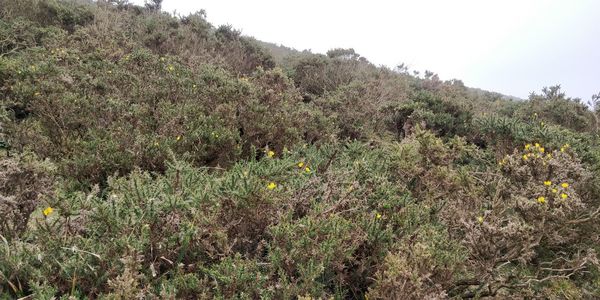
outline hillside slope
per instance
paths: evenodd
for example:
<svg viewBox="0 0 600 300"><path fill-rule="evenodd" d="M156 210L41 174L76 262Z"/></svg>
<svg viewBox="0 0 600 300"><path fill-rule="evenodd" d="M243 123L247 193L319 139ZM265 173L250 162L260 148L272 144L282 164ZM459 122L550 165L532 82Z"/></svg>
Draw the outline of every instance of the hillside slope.
<svg viewBox="0 0 600 300"><path fill-rule="evenodd" d="M433 72L417 78L406 71L375 66L351 49L333 49L325 55L283 49L279 53L227 26L213 27L202 12L177 18L154 7L141 7L116 1L0 0L0 232L0 299L32 298L121 299L306 299L589 298L600 297L600 275L597 256L600 207L600 150L596 112L552 86L524 101L514 101L502 95L465 87L460 80L441 81Z"/></svg>

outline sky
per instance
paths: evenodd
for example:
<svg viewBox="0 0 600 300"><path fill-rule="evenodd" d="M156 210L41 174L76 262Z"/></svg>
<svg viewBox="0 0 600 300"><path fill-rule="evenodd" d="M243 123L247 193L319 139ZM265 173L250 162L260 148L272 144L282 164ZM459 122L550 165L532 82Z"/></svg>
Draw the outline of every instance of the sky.
<svg viewBox="0 0 600 300"><path fill-rule="evenodd" d="M466 85L526 99L531 92L539 92L543 87L560 84L568 96L589 100L592 94L600 93L600 0L456 0L370 1L308 0L298 1L276 0L239 1L229 0L199 1L163 0L163 10L184 15L204 9L208 19L214 26L228 24L248 35L264 41L280 44L300 50L309 49L316 53L323 53L332 48L351 48L375 64L393 67L405 62L411 70L436 72L442 80L461 79ZM143 4L145 0L133 0L132 3Z"/></svg>

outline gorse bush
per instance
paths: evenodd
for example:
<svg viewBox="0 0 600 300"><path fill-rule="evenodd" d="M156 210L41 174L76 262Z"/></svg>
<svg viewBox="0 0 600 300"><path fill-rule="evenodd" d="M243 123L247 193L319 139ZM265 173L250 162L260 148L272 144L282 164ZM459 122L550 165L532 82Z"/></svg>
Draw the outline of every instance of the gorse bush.
<svg viewBox="0 0 600 300"><path fill-rule="evenodd" d="M247 157L252 146L263 147L269 145L280 150L285 145L293 145L306 137L314 141L320 139L327 124L315 113L311 113L309 105L302 104L298 93L281 72L259 70L249 78L234 78L224 70L207 65L193 69L187 68L171 58L158 56L144 50L138 50L125 55L115 62L103 60L95 55L80 57L63 49L52 50L32 55L39 59L46 57L45 65L25 65L24 61L18 61L5 70L13 76L6 84L10 85L17 81L16 87L6 93L13 115L29 114L33 116L14 124L11 145L19 149L29 146L40 155L57 159L63 172L80 179L88 178L95 183L116 172L126 174L135 166L150 170L164 170L164 162L170 151L183 155L187 153L200 165L229 165L245 151ZM89 78L89 72L103 70L94 78ZM48 74L42 78L35 75L41 72Z"/></svg>
<svg viewBox="0 0 600 300"><path fill-rule="evenodd" d="M476 259L481 271L473 279L463 283L463 287L477 285L486 289L481 295L493 296L505 293L500 289L533 289L526 292L534 295L540 284L547 280L566 278L576 275L579 270L598 265L594 247L586 242L592 237L588 223L596 213L588 208L598 206L597 200L583 196L589 192L591 177L567 145L552 151L536 143L535 145L525 144L525 151L516 151L499 162L500 174L490 181L496 193L473 203L479 211L477 215L463 221L463 231L467 230L464 242ZM543 268L536 270L529 264L534 261ZM476 278L489 278L484 280Z"/></svg>
<svg viewBox="0 0 600 300"><path fill-rule="evenodd" d="M366 286L367 274L373 274L386 252L403 233L415 230L405 218L392 213L412 202L404 190L395 188L391 177L374 180L369 176L375 172L388 177L387 166L380 158L383 152L372 152L367 146L354 143L341 153L329 146L319 150L313 147L284 155L236 164L228 171L199 170L180 163L171 166L164 175L157 178L148 173L135 172L126 178L111 179L103 193L96 189L87 194L62 191L46 202L54 210L45 217L40 209L31 216L40 225L24 234L35 240L44 256L52 254L54 259L40 261L15 245L14 252L1 262L9 282L25 282L32 286L50 285L62 293L68 292L74 279L80 285L103 293L122 292L112 287L124 287L133 279L148 283L154 278L193 278L197 281L212 282L203 292L201 286L193 287L207 295L229 297L247 295L268 295L287 298L296 295L328 295L349 296L356 283ZM245 259L239 272L251 272L235 275L224 264ZM156 287L137 292L159 295L163 284L156 283ZM264 277L263 286L239 276L251 278ZM175 289L176 295L184 295L190 291ZM36 270L40 277L30 277L31 270ZM412 209L405 216L414 218ZM150 263L150 269L139 270ZM92 266L80 269L79 264Z"/></svg>
<svg viewBox="0 0 600 300"><path fill-rule="evenodd" d="M39 162L30 154L26 154L11 158L3 158L0 164L0 196L2 200L0 203L0 212L3 218L0 224L0 230L5 240L11 240L20 237L22 233L26 231L32 212L43 203L45 197L51 193L53 183L50 177L53 170L52 165L47 162Z"/></svg>
<svg viewBox="0 0 600 300"><path fill-rule="evenodd" d="M540 122L549 122L563 126L574 131L584 131L592 129L595 121L593 114L579 99L572 99L565 96L565 93L560 91L560 86L551 86L543 89L541 96L534 93L530 94L529 101L521 109L517 114L525 118L533 117L538 118Z"/></svg>
<svg viewBox="0 0 600 300"><path fill-rule="evenodd" d="M352 49L331 49L325 56L257 41L228 26L212 27L203 11L182 17L160 12L161 1L151 1L144 8L122 1L0 0L0 253L0 299L28 298L45 299L308 299L600 298L598 219L600 215L600 152L595 112L561 92L558 87L550 87L524 101L467 87L459 80L442 81L434 72L411 76L406 68L376 67Z"/></svg>

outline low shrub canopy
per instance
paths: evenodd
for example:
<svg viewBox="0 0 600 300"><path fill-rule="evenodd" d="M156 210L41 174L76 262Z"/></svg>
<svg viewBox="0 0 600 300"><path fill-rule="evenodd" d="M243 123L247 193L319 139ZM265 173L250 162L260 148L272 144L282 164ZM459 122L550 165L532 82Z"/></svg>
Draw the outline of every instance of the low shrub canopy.
<svg viewBox="0 0 600 300"><path fill-rule="evenodd" d="M523 101L467 87L458 80L442 81L432 72L410 75L404 67L393 70L375 66L352 49L332 49L324 56L257 41L228 26L212 27L203 11L183 17L160 12L160 0L143 7L115 1L0 0L0 298L155 299L316 299L583 298L600 298L600 275L597 256L600 207L600 154L597 115L578 99L571 99L555 85Z"/></svg>

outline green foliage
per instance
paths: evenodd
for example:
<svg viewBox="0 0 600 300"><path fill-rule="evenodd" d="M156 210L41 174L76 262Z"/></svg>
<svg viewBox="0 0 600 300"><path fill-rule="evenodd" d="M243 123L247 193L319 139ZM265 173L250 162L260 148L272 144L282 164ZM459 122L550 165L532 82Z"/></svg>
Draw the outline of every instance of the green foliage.
<svg viewBox="0 0 600 300"><path fill-rule="evenodd" d="M408 101L404 103L395 103L386 108L390 113L390 127L400 136L408 135L413 131L415 126L419 126L430 128L438 134L444 136L466 135L471 125L472 113L462 105L451 101L443 100L429 92L422 91L417 93Z"/></svg>
<svg viewBox="0 0 600 300"><path fill-rule="evenodd" d="M537 118L543 121L563 126L574 131L583 131L590 130L595 124L593 114L586 105L582 103L579 99L572 99L565 96L565 93L560 90L560 85L543 88L541 96L532 92L529 101L515 114L524 119L528 119L532 117Z"/></svg>
<svg viewBox="0 0 600 300"><path fill-rule="evenodd" d="M359 299L521 298L600 298L599 244L597 236L600 213L600 152L596 111L567 96L557 87L546 88L524 101L467 87L459 80L442 81L434 72L411 76L402 65L396 71L374 66L352 49L333 49L321 55L260 42L229 26L212 27L203 11L179 17L160 11L160 0L143 7L120 1L0 0L0 298L81 299Z"/></svg>
<svg viewBox="0 0 600 300"><path fill-rule="evenodd" d="M90 8L88 6L80 4L74 1L48 1L44 2L40 2L40 10L42 13L41 18L45 20L45 24L59 25L67 30L72 32L76 26L83 26L93 21L94 15Z"/></svg>
<svg viewBox="0 0 600 300"><path fill-rule="evenodd" d="M572 145L579 156L587 163L593 165L597 165L599 161L595 149L598 149L598 140L595 133L587 132L581 132L569 130L561 126L547 124L538 118L534 118L527 121L522 121L513 117L502 117L491 115L476 119L475 122L472 139L495 148L500 156L512 152L512 150L532 141L537 141L555 149L559 148L566 144Z"/></svg>

